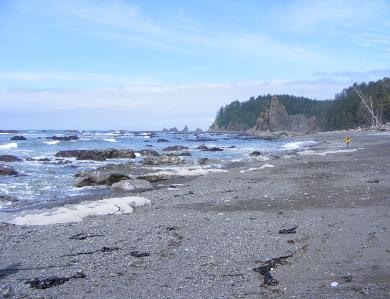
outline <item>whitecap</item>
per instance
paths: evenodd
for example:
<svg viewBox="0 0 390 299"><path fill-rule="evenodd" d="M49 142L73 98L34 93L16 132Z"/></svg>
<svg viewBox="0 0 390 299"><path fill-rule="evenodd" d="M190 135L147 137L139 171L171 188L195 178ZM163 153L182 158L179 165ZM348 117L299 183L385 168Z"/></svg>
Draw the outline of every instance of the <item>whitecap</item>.
<svg viewBox="0 0 390 299"><path fill-rule="evenodd" d="M16 143L7 143L9 144L0 145L0 149L10 149L17 148L18 146L18 144Z"/></svg>
<svg viewBox="0 0 390 299"><path fill-rule="evenodd" d="M109 139L104 139L104 141L110 142L114 143L118 141L114 138L107 138Z"/></svg>
<svg viewBox="0 0 390 299"><path fill-rule="evenodd" d="M54 145L59 143L61 141L57 140L52 140L54 141L44 141L45 144L50 145Z"/></svg>

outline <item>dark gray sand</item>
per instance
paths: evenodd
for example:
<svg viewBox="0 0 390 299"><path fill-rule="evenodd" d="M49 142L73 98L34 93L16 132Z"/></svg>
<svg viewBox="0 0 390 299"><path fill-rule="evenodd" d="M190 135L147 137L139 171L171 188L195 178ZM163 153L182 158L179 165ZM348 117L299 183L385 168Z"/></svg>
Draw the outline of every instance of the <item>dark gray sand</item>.
<svg viewBox="0 0 390 299"><path fill-rule="evenodd" d="M174 190L161 189L140 194L153 202L150 206L138 209L133 214L91 217L79 223L43 226L28 226L0 225L0 286L3 294L18 298L261 298L271 297L294 298L390 298L390 135L369 135L365 133L354 133L351 148L360 150L322 155L299 155L295 157L253 162L230 169L228 173L212 174L197 178ZM314 151L345 149L342 140L345 134L330 133L304 137L321 141ZM266 163L276 166L255 171L239 172L260 167ZM44 279L58 276L56 281L27 281L34 278ZM295 228L295 233L279 234L279 230ZM33 286L49 286L45 289L38 289Z"/></svg>

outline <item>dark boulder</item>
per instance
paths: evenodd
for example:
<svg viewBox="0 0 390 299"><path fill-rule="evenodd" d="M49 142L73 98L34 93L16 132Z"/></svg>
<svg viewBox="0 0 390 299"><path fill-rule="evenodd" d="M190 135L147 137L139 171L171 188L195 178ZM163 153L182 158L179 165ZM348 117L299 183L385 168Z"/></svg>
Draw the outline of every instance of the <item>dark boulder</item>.
<svg viewBox="0 0 390 299"><path fill-rule="evenodd" d="M160 139L157 140L158 143L169 142L169 140L160 138Z"/></svg>
<svg viewBox="0 0 390 299"><path fill-rule="evenodd" d="M224 150L218 147L208 147L204 145L201 145L196 148L197 149L198 149L202 151L209 151L211 152L222 151Z"/></svg>
<svg viewBox="0 0 390 299"><path fill-rule="evenodd" d="M252 151L254 152L250 153L250 156L255 157L260 156L262 153L258 151Z"/></svg>
<svg viewBox="0 0 390 299"><path fill-rule="evenodd" d="M107 150L70 150L57 152L54 156L65 158L74 157L78 160L85 160L104 161L107 159L132 159L136 157L134 151L130 150L105 149Z"/></svg>
<svg viewBox="0 0 390 299"><path fill-rule="evenodd" d="M5 165L0 165L0 175L7 176L14 176L18 175L18 172L13 168L9 166Z"/></svg>
<svg viewBox="0 0 390 299"><path fill-rule="evenodd" d="M79 140L79 137L75 135L70 135L72 136L56 136L46 137L46 139L51 140L66 141L70 141Z"/></svg>
<svg viewBox="0 0 390 299"><path fill-rule="evenodd" d="M0 161L5 162L18 162L23 160L17 157L12 155L0 155Z"/></svg>
<svg viewBox="0 0 390 299"><path fill-rule="evenodd" d="M91 186L95 186L104 185L109 186L122 180L126 180L130 178L129 177L123 174L116 173L106 174L99 172L95 172L80 178L76 181L75 186L79 188L82 187Z"/></svg>
<svg viewBox="0 0 390 299"><path fill-rule="evenodd" d="M163 156L153 157L147 157L141 162L145 165L158 165L162 164L177 165L184 164L185 162L186 161L182 158L175 155L161 155Z"/></svg>
<svg viewBox="0 0 390 299"><path fill-rule="evenodd" d="M154 150L148 149L144 149L138 152L142 155L140 156L159 156L158 152Z"/></svg>
<svg viewBox="0 0 390 299"><path fill-rule="evenodd" d="M14 136L10 138L10 140L15 141L22 141L27 140L24 136L18 135L19 136Z"/></svg>
<svg viewBox="0 0 390 299"><path fill-rule="evenodd" d="M178 151L190 149L188 147L179 145L174 145L176 146L172 146L164 148L163 151Z"/></svg>
<svg viewBox="0 0 390 299"><path fill-rule="evenodd" d="M189 152L182 152L177 155L179 156L191 156L193 155Z"/></svg>

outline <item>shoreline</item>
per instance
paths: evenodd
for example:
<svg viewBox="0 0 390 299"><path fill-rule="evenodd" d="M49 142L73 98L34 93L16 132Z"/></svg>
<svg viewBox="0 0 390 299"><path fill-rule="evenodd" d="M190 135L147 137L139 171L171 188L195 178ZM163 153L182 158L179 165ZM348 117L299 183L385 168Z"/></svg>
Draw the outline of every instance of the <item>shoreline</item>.
<svg viewBox="0 0 390 299"><path fill-rule="evenodd" d="M354 151L314 155L298 154L291 158L280 157L271 160L242 162L225 172L196 177L173 189L157 189L138 194L152 201L150 205L138 209L132 214L110 215L86 218L81 222L36 226L18 226L1 223L0 230L4 241L0 244L3 257L0 266L1 283L9 288L15 296L75 298L124 298L128 297L147 298L183 298L218 297L233 298L286 297L357 298L366 296L384 298L389 296L390 279L390 241L387 234L390 229L389 188L390 177L389 166L390 136L353 132L351 146ZM292 140L317 139L321 141L311 150L324 152L333 148L346 149L343 143L344 133L327 133L323 134L292 137ZM69 277L82 270L86 277L68 280L63 284L42 290L32 288L23 282L28 278ZM278 282L275 286L263 285L263 277L252 270L268 260L291 254L284 264L275 266L271 273ZM298 226L295 233L284 235L277 232ZM82 233L85 239L71 238ZM260 169L265 163L274 166ZM338 282L338 287L332 287L331 282Z"/></svg>

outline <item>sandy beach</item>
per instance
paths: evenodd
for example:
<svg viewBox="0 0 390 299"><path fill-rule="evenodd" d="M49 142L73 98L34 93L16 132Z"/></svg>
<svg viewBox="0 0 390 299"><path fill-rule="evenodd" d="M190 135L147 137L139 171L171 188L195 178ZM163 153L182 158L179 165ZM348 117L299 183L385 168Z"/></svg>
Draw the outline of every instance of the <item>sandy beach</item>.
<svg viewBox="0 0 390 299"><path fill-rule="evenodd" d="M266 161L232 163L229 171L191 178L175 188L146 191L137 195L150 200L151 204L137 209L132 213L89 217L80 222L49 225L29 226L0 223L0 278L1 296L11 298L267 298L271 297L292 298L390 298L390 135L355 132L349 134L353 140L348 150L342 141L346 133L325 133L295 138L320 141L315 147L287 158L282 156Z"/></svg>

